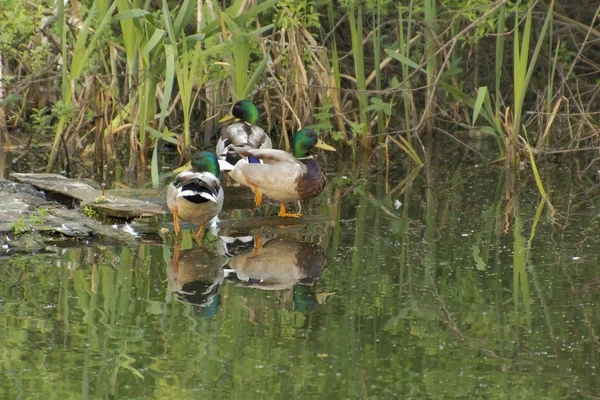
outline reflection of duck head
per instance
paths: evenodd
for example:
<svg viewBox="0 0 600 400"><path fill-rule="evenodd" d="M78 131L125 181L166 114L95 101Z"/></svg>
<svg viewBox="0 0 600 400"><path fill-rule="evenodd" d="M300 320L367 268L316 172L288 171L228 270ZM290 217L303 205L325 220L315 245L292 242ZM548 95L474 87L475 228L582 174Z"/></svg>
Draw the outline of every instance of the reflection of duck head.
<svg viewBox="0 0 600 400"><path fill-rule="evenodd" d="M315 311L318 307L319 303L316 295L313 291L311 287L303 285L295 285L293 289L293 293L294 303L297 310L303 313L309 313Z"/></svg>
<svg viewBox="0 0 600 400"><path fill-rule="evenodd" d="M277 290L289 288L299 283L309 284L320 277L326 261L322 248L316 244L301 241L284 236L280 236L267 242L263 245L255 243L255 247L232 257L227 266L232 269L239 286L252 287L267 290ZM231 279L231 274L227 277Z"/></svg>
<svg viewBox="0 0 600 400"><path fill-rule="evenodd" d="M169 264L168 271L168 289L176 293L177 299L183 302L198 306L195 311L201 316L206 317L211 317L214 313L220 301L219 288L223 282L224 276L221 257L200 247L180 251L176 247L173 259Z"/></svg>

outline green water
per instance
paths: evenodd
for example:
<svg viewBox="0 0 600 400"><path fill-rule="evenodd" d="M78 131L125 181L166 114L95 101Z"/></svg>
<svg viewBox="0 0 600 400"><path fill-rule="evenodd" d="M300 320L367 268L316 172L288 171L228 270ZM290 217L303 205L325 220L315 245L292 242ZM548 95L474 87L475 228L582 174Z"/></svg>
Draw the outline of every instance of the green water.
<svg viewBox="0 0 600 400"><path fill-rule="evenodd" d="M370 158L369 167L337 158L329 159L330 182L321 197L305 204L306 224L244 228L244 219L260 218L266 213L263 206L253 218L248 210L222 212L221 236L249 236L246 247L232 247L227 256L219 254L219 238L208 232L204 237L205 251L192 240L193 226L185 230L176 262L172 236L144 235L136 248L103 247L90 243L44 255L0 259L0 398L5 399L148 399L258 399L525 398L530 399L587 398L600 395L596 366L600 364L600 198L598 189L579 163L567 160L544 164L540 172L554 209L540 202L540 196L529 170L513 173L490 167L474 155L440 148L420 170L396 159L388 175L390 194L386 194L386 167L381 157ZM262 248L254 245L260 233Z"/></svg>

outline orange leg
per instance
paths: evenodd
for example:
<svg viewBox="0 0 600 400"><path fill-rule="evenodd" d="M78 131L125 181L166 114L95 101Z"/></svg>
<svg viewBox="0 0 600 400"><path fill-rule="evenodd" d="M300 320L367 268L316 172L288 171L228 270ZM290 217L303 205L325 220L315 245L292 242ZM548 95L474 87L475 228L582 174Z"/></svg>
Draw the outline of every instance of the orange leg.
<svg viewBox="0 0 600 400"><path fill-rule="evenodd" d="M262 194L260 193L260 189L255 185L251 183L248 182L248 184L254 193L255 197L254 198L254 202L257 207L261 205L262 201Z"/></svg>
<svg viewBox="0 0 600 400"><path fill-rule="evenodd" d="M284 203L281 203L280 206L280 210L278 215L281 217L286 217L299 218L303 215L300 212L296 213L289 213L286 211Z"/></svg>
<svg viewBox="0 0 600 400"><path fill-rule="evenodd" d="M260 254L263 246L262 238L260 234L258 234L254 236L254 248L252 254L253 258L254 257Z"/></svg>
<svg viewBox="0 0 600 400"><path fill-rule="evenodd" d="M199 228L195 235L193 236L199 239L202 232L205 225L206 224L202 224Z"/></svg>
<svg viewBox="0 0 600 400"><path fill-rule="evenodd" d="M198 244L202 249L206 250L206 248L203 243L200 236L201 236L201 234L205 225L206 224L202 224L194 236Z"/></svg>
<svg viewBox="0 0 600 400"><path fill-rule="evenodd" d="M180 227L178 215L178 206L179 205L175 204L172 213L173 211L173 215L174 231L177 237L178 236L179 236L181 228Z"/></svg>
<svg viewBox="0 0 600 400"><path fill-rule="evenodd" d="M260 249L261 249L263 245L262 238L260 234L258 234L254 236L254 244L255 248Z"/></svg>

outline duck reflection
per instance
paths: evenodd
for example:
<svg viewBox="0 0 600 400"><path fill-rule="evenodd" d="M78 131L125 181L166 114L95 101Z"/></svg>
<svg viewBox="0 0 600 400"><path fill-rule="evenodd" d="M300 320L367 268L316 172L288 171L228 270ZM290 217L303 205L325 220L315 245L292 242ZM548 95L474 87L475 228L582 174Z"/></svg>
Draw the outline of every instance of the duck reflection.
<svg viewBox="0 0 600 400"><path fill-rule="evenodd" d="M225 278L237 286L266 290L280 290L293 288L294 302L297 311L308 312L315 310L318 304L314 288L309 286L319 279L325 266L326 259L320 246L310 242L305 242L283 235L267 241L263 244L260 236L250 236L233 238L229 237L220 237L219 252L223 255L230 257L225 272Z"/></svg>
<svg viewBox="0 0 600 400"><path fill-rule="evenodd" d="M198 316L209 318L213 316L220 303L219 289L224 280L223 261L222 257L201 247L180 251L176 244L174 251L174 256L168 266L168 289L176 294L176 298L180 301L194 305L194 310Z"/></svg>

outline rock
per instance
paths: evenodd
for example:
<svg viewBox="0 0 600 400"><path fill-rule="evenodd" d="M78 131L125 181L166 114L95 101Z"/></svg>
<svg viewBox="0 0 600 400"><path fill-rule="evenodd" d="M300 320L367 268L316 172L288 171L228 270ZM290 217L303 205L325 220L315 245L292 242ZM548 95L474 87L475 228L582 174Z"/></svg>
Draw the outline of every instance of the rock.
<svg viewBox="0 0 600 400"><path fill-rule="evenodd" d="M46 200L44 194L28 184L0 181L0 233L3 237L0 241L0 253L6 252L8 246L12 251L17 248L21 251L40 251L40 246L35 244L43 237L49 239L72 238L85 239L93 237L122 244L131 245L136 243L136 236L102 223L53 201Z"/></svg>
<svg viewBox="0 0 600 400"><path fill-rule="evenodd" d="M16 252L23 253L36 253L40 252L44 250L46 246L43 239L41 234L37 232L32 232L20 235L13 238L8 244L11 250Z"/></svg>
<svg viewBox="0 0 600 400"><path fill-rule="evenodd" d="M12 173L11 177L21 182L28 183L40 189L50 193L59 195L62 197L53 197L58 201L65 203L70 201L82 207L88 207L107 217L130 219L138 217L144 217L165 214L165 209L158 205L145 201L117 196L111 195L102 196L102 192L85 183L64 177L58 174L44 173L38 174Z"/></svg>

